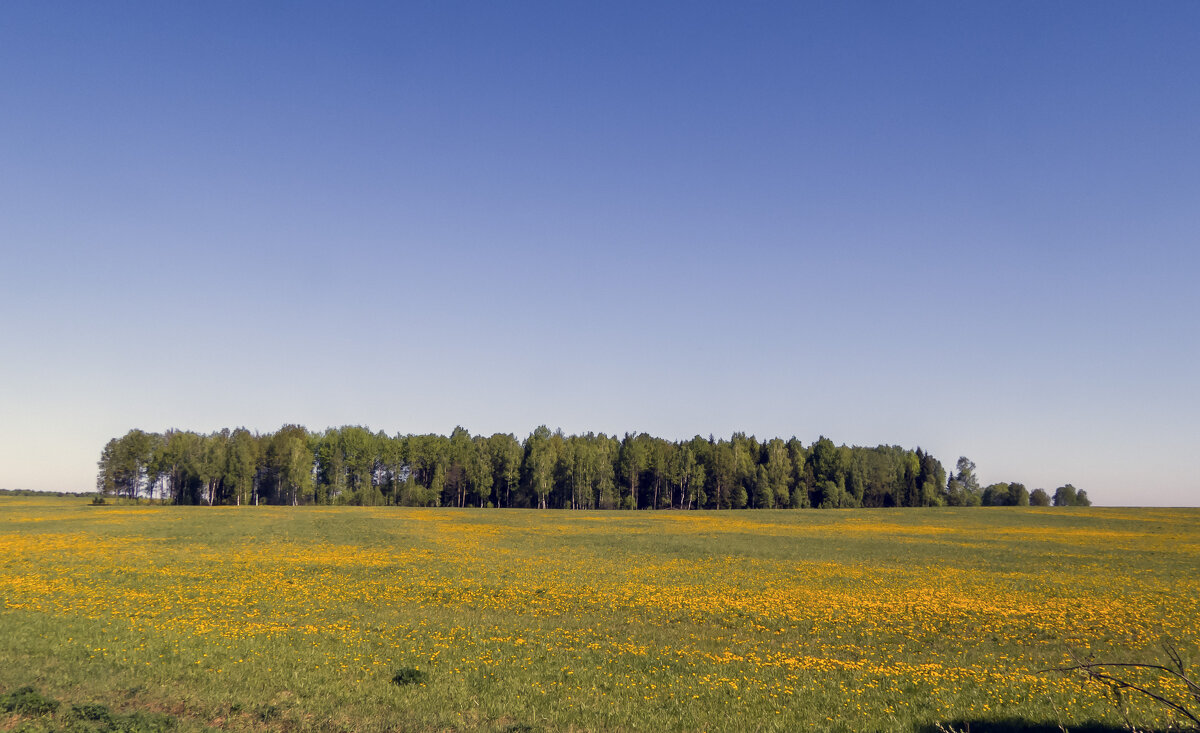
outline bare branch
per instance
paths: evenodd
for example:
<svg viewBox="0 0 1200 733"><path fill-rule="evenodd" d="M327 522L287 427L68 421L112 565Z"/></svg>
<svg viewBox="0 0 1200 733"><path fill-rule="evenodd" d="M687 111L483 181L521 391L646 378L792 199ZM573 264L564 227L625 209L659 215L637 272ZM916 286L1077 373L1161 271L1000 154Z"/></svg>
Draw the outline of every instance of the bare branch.
<svg viewBox="0 0 1200 733"><path fill-rule="evenodd" d="M1187 676L1186 669L1178 652L1168 647L1168 655L1179 671L1163 665L1148 663L1130 663L1082 661L1072 652L1071 656L1077 663L1069 666L1046 669L1040 672L1081 673L1093 680L1109 685L1115 690L1126 689L1137 692L1184 716L1200 727L1200 719L1184 706L1133 682L1113 676L1107 670L1116 669L1130 669L1154 671L1184 682L1192 696L1200 702L1200 686Z"/></svg>

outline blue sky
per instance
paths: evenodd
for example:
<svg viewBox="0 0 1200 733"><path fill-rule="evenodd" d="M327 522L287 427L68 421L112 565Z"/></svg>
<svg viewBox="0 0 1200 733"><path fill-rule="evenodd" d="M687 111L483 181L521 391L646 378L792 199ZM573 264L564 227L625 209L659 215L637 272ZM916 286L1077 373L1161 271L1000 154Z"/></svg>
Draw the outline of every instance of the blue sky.
<svg viewBox="0 0 1200 733"><path fill-rule="evenodd" d="M367 425L390 432L527 432L541 423L571 431L646 431L672 439L730 432L928 448L950 468L960 454L975 459L982 479L1051 489L1070 480L1104 504L1200 504L1200 294L1200 84L1200 5L1193 3L458 3L8 3L0 11L0 346L0 488L90 489L103 442L130 429Z"/></svg>

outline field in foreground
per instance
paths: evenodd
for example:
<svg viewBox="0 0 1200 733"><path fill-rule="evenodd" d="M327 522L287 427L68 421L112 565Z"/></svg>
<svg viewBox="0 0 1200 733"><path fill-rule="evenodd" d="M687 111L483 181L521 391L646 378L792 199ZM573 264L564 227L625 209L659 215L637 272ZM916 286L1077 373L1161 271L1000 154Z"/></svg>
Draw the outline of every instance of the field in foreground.
<svg viewBox="0 0 1200 733"><path fill-rule="evenodd" d="M1151 509L969 509L612 513L404 509L91 507L80 501L0 498L0 694L28 684L68 705L100 702L116 713L149 711L173 717L180 729L371 730L921 730L937 722L1019 720L1071 727L1084 721L1123 722L1112 702L1079 680L1037 671L1065 662L1069 651L1109 658L1158 658L1164 636L1200 662L1200 511ZM1131 711L1137 719L1165 728L1168 718L1140 703ZM392 678L405 667L418 669L425 681L397 686ZM0 731L31 722L0 711Z"/></svg>

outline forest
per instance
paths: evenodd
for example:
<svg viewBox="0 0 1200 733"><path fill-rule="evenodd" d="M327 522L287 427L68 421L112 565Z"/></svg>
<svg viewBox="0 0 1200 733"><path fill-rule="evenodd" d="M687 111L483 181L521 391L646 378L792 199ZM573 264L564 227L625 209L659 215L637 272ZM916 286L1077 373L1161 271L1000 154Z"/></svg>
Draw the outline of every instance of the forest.
<svg viewBox="0 0 1200 733"><path fill-rule="evenodd" d="M299 425L286 425L274 433L259 434L240 428L207 434L178 430L155 433L135 429L106 443L98 464L97 490L100 496L178 504L322 504L589 509L656 509L827 508L916 506L1089 505L1086 493L1066 484L1051 495L1041 488L1029 492L1021 482L978 485L974 463L963 456L949 476L940 461L920 448L839 446L823 436L806 447L798 438L760 440L739 432L726 439L696 437L674 442L642 433L569 435L540 426L521 442L512 434L474 436L460 426L449 435L389 435L350 425L314 433Z"/></svg>

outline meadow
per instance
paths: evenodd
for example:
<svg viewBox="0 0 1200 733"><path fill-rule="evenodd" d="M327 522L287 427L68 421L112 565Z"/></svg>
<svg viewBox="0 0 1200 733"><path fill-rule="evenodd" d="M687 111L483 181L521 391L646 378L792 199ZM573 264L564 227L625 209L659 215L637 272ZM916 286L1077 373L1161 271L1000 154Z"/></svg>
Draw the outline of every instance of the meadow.
<svg viewBox="0 0 1200 733"><path fill-rule="evenodd" d="M0 497L0 694L28 685L63 704L49 716L0 712L0 729L50 730L71 725L70 706L103 705L114 714L152 713L179 730L373 731L748 730L912 731L1018 720L1067 729L1091 722L1116 729L1126 724L1120 707L1092 683L1042 670L1069 662L1071 653L1105 659L1162 659L1161 642L1174 639L1185 657L1200 663L1200 509L1018 508L681 512L601 512L380 508L88 506L84 500ZM1144 726L1165 729L1173 722L1161 708L1127 696L1127 715Z"/></svg>

